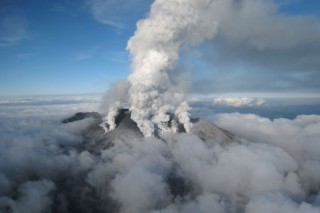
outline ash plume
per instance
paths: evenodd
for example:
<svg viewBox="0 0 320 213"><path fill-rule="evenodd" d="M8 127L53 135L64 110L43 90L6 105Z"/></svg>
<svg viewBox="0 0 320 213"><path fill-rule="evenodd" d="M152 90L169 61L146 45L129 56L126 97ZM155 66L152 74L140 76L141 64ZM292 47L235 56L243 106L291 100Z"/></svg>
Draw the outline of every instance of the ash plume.
<svg viewBox="0 0 320 213"><path fill-rule="evenodd" d="M180 49L185 46L201 44L205 40L211 38L215 35L216 29L215 24L212 23L212 18L216 13L215 8L223 2L203 0L198 1L186 0L182 1L178 0L170 1L157 0L152 4L150 14L146 19L142 20L137 23L137 29L135 33L128 42L127 49L131 54L132 60L132 71L128 79L130 86L128 90L128 103L131 116L145 136L153 136L156 132L160 133L167 132L174 132L176 128L170 128L166 125L170 118L168 113L175 113L186 130L189 131L191 125L188 112L189 106L184 100L184 96L181 90L173 90L173 85L170 73L174 68L179 58ZM105 120L108 125L109 130L115 129L114 120L121 103L117 101L110 105L109 112Z"/></svg>
<svg viewBox="0 0 320 213"><path fill-rule="evenodd" d="M131 55L132 62L131 73L128 79L128 86L124 101L122 96L109 105L109 115L105 118L106 130L111 130L115 128L113 120L117 113L119 106L127 105L132 114L132 118L136 123L145 136L151 136L158 132L174 132L176 128L170 128L164 124L168 122L168 113L174 113L185 100L183 89L176 86L174 80L176 73L176 65L180 60L182 52L190 47L199 47L201 53L198 57L206 63L212 69L213 75L206 75L201 79L194 79L191 86L193 91L199 93L244 91L261 90L292 91L298 89L318 88L317 84L314 79L318 76L319 64L320 23L317 17L313 16L284 14L281 10L281 5L278 1L270 0L173 0L169 1L161 0L155 0L146 18L138 22L136 31L128 42L127 49ZM228 66L239 64L245 66L247 74L234 78L234 70ZM190 129L187 109L183 118L185 129ZM270 84L269 81L282 82L288 82L287 86L277 86L278 84ZM294 76L300 76L303 71L311 74L300 79ZM252 76L252 80L248 82L247 76ZM203 43L207 48L201 48ZM224 74L221 75L220 67Z"/></svg>

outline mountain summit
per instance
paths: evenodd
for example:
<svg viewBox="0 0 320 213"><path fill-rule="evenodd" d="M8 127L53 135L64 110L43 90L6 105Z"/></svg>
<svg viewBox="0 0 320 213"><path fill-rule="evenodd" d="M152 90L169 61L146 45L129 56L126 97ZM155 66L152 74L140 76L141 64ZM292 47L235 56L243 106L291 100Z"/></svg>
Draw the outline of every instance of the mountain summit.
<svg viewBox="0 0 320 213"><path fill-rule="evenodd" d="M102 115L96 112L80 112L68 118L63 120L63 123L67 123L76 121L81 120L86 118L90 118L95 119L93 123L84 133L86 143L84 143L87 150L97 153L109 147L114 143L116 139L119 140L123 139L140 140L144 137L142 133L137 126L137 125L130 117L130 111L127 109L120 109L118 114L116 118L116 129L105 133L101 125L102 119ZM232 142L235 136L231 133L225 130L206 120L197 118L193 118L191 121L193 125L190 133L195 135L202 139L203 141L221 144L221 145ZM185 133L183 125L179 123L178 128L178 133ZM170 120L168 125L171 125L171 122L176 119L174 115L170 115ZM161 138L159 135L157 138ZM161 139L165 140L164 138Z"/></svg>

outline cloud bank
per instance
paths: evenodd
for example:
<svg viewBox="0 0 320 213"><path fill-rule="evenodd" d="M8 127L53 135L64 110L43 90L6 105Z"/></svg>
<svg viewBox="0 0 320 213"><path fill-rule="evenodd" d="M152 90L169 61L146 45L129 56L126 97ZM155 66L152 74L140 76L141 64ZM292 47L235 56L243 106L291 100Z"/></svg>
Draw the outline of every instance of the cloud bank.
<svg viewBox="0 0 320 213"><path fill-rule="evenodd" d="M319 131L318 133L320 118L318 115L301 115L292 120L281 118L272 120L252 114L247 114L231 113L229 114L217 114L213 119L216 124L233 132L238 135L258 142L267 143L281 147L294 156L305 156L311 159L320 160L316 153L319 151L318 141ZM310 147L314 147L311 150Z"/></svg>
<svg viewBox="0 0 320 213"><path fill-rule="evenodd" d="M94 127L97 135L104 134L98 122L91 118L62 124L62 117L61 106L50 107L46 115L39 116L37 106L32 113L25 110L23 115L11 111L14 106L1 106L1 110L5 116L0 118L0 157L0 211L19 212L145 212L215 212L228 213L243 212L247 213L264 212L294 212L315 213L320 211L320 170L319 145L320 115L302 115L293 120L285 119L270 120L259 116L247 114L216 114L214 120L218 125L238 135L232 140L224 143L218 138L204 140L195 135L185 133L164 135L162 139L138 137L127 133L134 130L119 126L120 135L112 140L110 145L94 151L89 148L105 141L96 140L83 133ZM207 131L204 125L202 131Z"/></svg>
<svg viewBox="0 0 320 213"><path fill-rule="evenodd" d="M253 106L260 106L264 104L265 102L265 100L261 99L257 99L244 97L240 98L226 97L225 98L221 97L219 98L214 98L213 103L215 105L224 105L236 107Z"/></svg>

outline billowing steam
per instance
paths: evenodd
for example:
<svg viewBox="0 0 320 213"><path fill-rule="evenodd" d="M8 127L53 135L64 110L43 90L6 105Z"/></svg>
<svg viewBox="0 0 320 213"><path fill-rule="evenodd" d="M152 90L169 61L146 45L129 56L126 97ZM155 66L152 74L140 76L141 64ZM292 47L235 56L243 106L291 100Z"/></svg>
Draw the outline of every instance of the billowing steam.
<svg viewBox="0 0 320 213"><path fill-rule="evenodd" d="M170 74L179 58L179 53L182 47L186 46L199 44L215 35L216 27L214 22L219 19L214 17L217 13L218 5L223 4L223 1L217 1L201 0L197 1L189 0L176 0L170 1L158 0L153 3L149 16L145 19L138 22L136 31L133 37L130 38L127 48L130 52L132 57L132 72L128 80L130 84L129 91L128 100L132 118L136 123L145 136L152 136L156 132L160 133L165 132L174 132L176 128L167 127L170 117L168 113L175 113L187 132L189 131L191 125L188 110L188 105L184 100L182 91L173 89L172 81ZM106 118L110 130L115 128L114 118L121 103L116 102L110 105L109 113Z"/></svg>
<svg viewBox="0 0 320 213"><path fill-rule="evenodd" d="M278 1L270 0L181 0L155 0L151 7L150 13L145 19L138 22L136 32L130 39L126 49L131 53L132 61L132 69L128 81L129 85L124 97L117 97L114 102L109 105L109 114L106 118L107 127L111 130L115 128L114 118L120 105L126 105L132 113L132 118L146 137L159 133L168 131L173 132L176 128L169 128L166 124L169 118L168 113L174 114L178 108L180 113L179 122L184 124L186 130L191 129L187 109L182 89L175 85L173 72L181 52L191 46L201 45L205 42L211 47L215 40L218 44L212 47L214 54L207 50L203 50L203 59L214 67L225 58L228 64L231 57L231 63L238 60L246 62L261 65L266 69L270 66L279 66L281 71L286 73L280 76L271 71L266 76L273 75L268 79L273 81L276 75L280 82L289 82L297 77L291 76L290 70L295 70L299 67L310 71L310 76L316 76L316 70L320 70L318 60L314 60L319 56L320 21L315 17L289 15L281 12ZM232 77L231 81L236 85L224 85L217 79L210 78L193 85L193 89L199 92L208 91L228 92L232 87L241 90L249 87L244 83ZM270 88L269 80L264 80L252 85L257 89ZM217 52L221 53L221 61L214 56ZM221 76L222 80L229 77ZM302 80L303 86L308 87ZM182 102L184 106L178 107ZM185 110L182 114L181 108ZM295 74L300 75L300 71ZM232 56L236 57L233 61Z"/></svg>

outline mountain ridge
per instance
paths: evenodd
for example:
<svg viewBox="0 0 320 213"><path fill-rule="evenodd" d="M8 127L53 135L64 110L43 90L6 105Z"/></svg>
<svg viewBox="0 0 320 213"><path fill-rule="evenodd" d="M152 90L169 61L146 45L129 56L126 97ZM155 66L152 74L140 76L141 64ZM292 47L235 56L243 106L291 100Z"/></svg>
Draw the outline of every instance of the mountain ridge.
<svg viewBox="0 0 320 213"><path fill-rule="evenodd" d="M113 144L116 139L127 138L134 139L138 140L143 138L143 134L139 129L137 125L130 117L131 115L129 110L125 109L120 109L115 121L117 126L115 129L109 132L105 132L101 126L102 120L103 115L96 112L79 112L70 117L63 120L62 123L67 123L85 119L88 118L92 118L94 121L92 125L83 133L85 138L84 149L94 153L98 153L108 148ZM193 125L189 134L193 134L197 136L202 140L206 142L215 142L221 145L232 142L235 138L234 134L226 130L221 128L214 124L206 120L199 118L192 118L191 121ZM182 124L178 124L178 134L182 133L186 134ZM169 126L172 120L176 119L172 114L170 117ZM160 135L155 137L160 138Z"/></svg>

